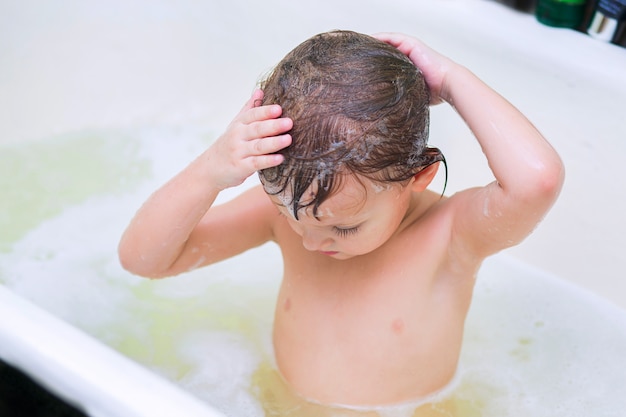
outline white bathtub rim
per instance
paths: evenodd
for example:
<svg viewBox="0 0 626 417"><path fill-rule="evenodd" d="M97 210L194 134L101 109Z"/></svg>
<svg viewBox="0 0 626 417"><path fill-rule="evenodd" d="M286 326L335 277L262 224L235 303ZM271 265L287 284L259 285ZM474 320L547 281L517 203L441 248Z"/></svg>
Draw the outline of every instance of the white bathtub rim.
<svg viewBox="0 0 626 417"><path fill-rule="evenodd" d="M13 293L1 284L0 287L0 356L7 362L21 369L56 394L81 408L92 417L170 417L174 415L184 415L190 417L224 417L219 412L162 378L28 301Z"/></svg>

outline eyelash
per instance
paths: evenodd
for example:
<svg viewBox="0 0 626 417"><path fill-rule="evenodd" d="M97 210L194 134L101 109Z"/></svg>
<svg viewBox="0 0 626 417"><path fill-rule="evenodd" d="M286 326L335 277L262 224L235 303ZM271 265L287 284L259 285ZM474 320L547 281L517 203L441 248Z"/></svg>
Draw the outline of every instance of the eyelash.
<svg viewBox="0 0 626 417"><path fill-rule="evenodd" d="M355 226L357 227L347 228L343 228L333 227L333 231L338 235L343 238L356 234L359 230L359 226ZM285 214L280 211L277 213L282 217L287 217Z"/></svg>
<svg viewBox="0 0 626 417"><path fill-rule="evenodd" d="M341 237L347 237L355 234L359 231L359 227L347 228L346 229L342 228L334 227L333 229L335 233Z"/></svg>

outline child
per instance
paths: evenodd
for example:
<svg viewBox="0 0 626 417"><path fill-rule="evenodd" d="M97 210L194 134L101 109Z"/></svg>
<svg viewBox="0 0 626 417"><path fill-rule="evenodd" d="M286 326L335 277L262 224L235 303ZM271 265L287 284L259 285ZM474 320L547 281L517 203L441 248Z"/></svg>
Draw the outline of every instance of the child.
<svg viewBox="0 0 626 417"><path fill-rule="evenodd" d="M423 397L444 388L455 375L466 318L478 269L486 257L520 242L533 230L555 201L563 181L564 169L556 152L522 114L465 68L408 36L390 33L368 36L341 30L314 36L288 54L211 147L149 198L132 221L119 244L120 262L132 273L155 278L174 275L228 258L269 241L277 242L284 259L284 275L276 307L273 338L278 368L295 393L326 404L379 405L399 403ZM427 189L443 158L439 149L426 147L429 106L442 102L451 104L474 132L495 176L494 183L460 192L446 198ZM222 205L212 206L219 191L238 185L258 170L262 184Z"/></svg>

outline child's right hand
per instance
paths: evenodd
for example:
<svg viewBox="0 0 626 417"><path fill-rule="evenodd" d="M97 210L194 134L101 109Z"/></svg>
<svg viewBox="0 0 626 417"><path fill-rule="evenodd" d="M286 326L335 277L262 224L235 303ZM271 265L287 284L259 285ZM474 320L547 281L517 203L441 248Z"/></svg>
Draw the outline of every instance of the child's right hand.
<svg viewBox="0 0 626 417"><path fill-rule="evenodd" d="M279 165L283 162L284 156L273 153L291 145L291 136L287 133L293 126L292 120L288 118L281 118L282 110L279 105L258 106L263 97L263 92L257 89L238 114L229 125L226 130L207 151L212 173L212 184L219 189L223 189L239 185L255 172L259 170Z"/></svg>

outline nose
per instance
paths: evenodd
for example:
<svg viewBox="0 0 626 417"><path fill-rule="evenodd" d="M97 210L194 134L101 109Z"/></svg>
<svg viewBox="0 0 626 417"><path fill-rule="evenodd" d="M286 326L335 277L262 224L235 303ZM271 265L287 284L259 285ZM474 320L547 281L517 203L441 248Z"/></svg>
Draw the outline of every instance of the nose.
<svg viewBox="0 0 626 417"><path fill-rule="evenodd" d="M328 246L329 243L331 243L331 239L319 231L309 230L302 230L302 240L304 248L310 251L318 251L323 249Z"/></svg>

